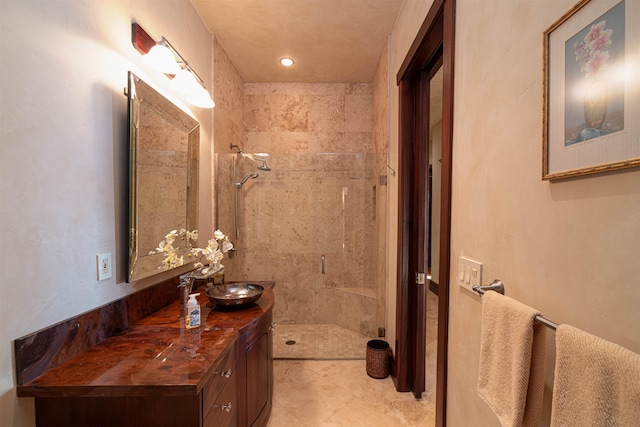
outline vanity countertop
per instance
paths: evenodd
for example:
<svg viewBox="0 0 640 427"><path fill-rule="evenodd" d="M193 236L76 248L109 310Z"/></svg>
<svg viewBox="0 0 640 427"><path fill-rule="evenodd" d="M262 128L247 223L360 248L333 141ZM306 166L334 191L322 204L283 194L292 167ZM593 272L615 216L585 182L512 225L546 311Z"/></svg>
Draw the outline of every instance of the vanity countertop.
<svg viewBox="0 0 640 427"><path fill-rule="evenodd" d="M178 396L198 394L214 373L216 362L233 350L238 334L242 329L256 321L271 309L274 303L273 282L251 282L261 284L265 289L260 299L248 307L238 310L225 310L213 307L202 290L193 290L202 293L197 297L201 307L201 327L186 330L179 312L179 301L174 302L141 320L119 335L111 337L92 347L61 365L51 369L28 383L17 387L18 396L25 397L143 396L154 395Z"/></svg>

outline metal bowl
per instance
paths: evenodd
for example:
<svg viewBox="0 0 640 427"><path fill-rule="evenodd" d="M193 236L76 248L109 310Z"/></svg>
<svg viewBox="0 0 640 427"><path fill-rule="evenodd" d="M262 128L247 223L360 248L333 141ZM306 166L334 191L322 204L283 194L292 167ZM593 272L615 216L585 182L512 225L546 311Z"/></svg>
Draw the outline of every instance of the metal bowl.
<svg viewBox="0 0 640 427"><path fill-rule="evenodd" d="M261 296L264 290L262 286L256 284L239 282L221 285L213 285L207 288L206 294L210 301L218 306L224 307L237 308L243 307L257 301Z"/></svg>

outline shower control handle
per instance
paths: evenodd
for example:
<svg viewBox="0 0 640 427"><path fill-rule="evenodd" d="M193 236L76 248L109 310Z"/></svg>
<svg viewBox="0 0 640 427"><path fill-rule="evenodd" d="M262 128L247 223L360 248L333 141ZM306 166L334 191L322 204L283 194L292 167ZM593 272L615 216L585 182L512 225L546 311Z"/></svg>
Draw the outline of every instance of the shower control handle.
<svg viewBox="0 0 640 427"><path fill-rule="evenodd" d="M321 259L322 269L322 274L325 274L325 255L322 255Z"/></svg>

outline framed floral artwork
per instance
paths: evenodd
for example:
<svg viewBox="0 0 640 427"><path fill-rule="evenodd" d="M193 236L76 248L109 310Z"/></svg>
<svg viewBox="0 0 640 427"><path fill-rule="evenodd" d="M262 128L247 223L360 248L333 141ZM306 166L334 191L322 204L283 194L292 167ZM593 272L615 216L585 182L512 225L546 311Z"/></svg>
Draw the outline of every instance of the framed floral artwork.
<svg viewBox="0 0 640 427"><path fill-rule="evenodd" d="M640 0L582 0L544 32L543 119L543 180L551 180L640 166Z"/></svg>

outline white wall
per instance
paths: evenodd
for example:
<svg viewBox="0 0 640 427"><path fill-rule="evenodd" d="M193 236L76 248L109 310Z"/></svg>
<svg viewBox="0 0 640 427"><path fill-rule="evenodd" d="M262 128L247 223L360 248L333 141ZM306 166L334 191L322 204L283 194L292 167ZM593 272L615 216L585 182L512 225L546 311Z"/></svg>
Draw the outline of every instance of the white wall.
<svg viewBox="0 0 640 427"><path fill-rule="evenodd" d="M154 39L166 36L205 81L211 81L211 37L188 0L71 1L1 0L0 5L0 61L2 68L0 75L0 239L0 425L29 426L34 424L33 399L15 397L14 361L12 352L14 339L104 304L157 282L171 274L126 284L127 230L127 102L122 90L127 86L127 71L133 71L183 108L190 110L171 90L164 76L145 67L131 43L131 21L137 21ZM212 225L211 190L212 110L195 109L191 112L201 124L200 234L210 233ZM114 278L99 282L96 278L96 253L112 252L115 263Z"/></svg>
<svg viewBox="0 0 640 427"><path fill-rule="evenodd" d="M461 0L457 8L454 119L452 249L452 260L463 255L484 262L483 283L500 277L506 285L508 295L540 310L547 317L559 323L567 323L638 352L640 348L640 280L637 272L640 250L640 169L635 169L553 183L541 180L542 145L542 33L575 4L575 0L485 1ZM495 417L477 397L475 391L478 365L481 301L452 283L450 307L448 425L465 425L469 417L475 417L481 425L498 425ZM553 349L549 349L547 389L552 388ZM550 333L549 346L554 344Z"/></svg>
<svg viewBox="0 0 640 427"><path fill-rule="evenodd" d="M636 169L551 183L541 180L542 144L542 33L573 5L575 0L458 0L456 20L452 226L452 260L465 255L484 263L484 285L499 277L506 283L508 295L542 311L545 316L559 323L568 323L640 353L640 282L637 272L640 249L640 170ZM476 394L480 337L481 299L456 286L454 274L451 285L448 381L448 426L461 426L498 426L496 418ZM392 73L393 80L429 6L417 0L406 0L393 32ZM397 165L398 94L392 81L391 117L391 166ZM391 218L397 218L397 178L389 181ZM547 409L553 369L553 333L550 333L547 384ZM390 256L394 256L397 225L391 224ZM389 319L394 319L395 301L391 306ZM390 271L390 284L395 283L395 272Z"/></svg>

